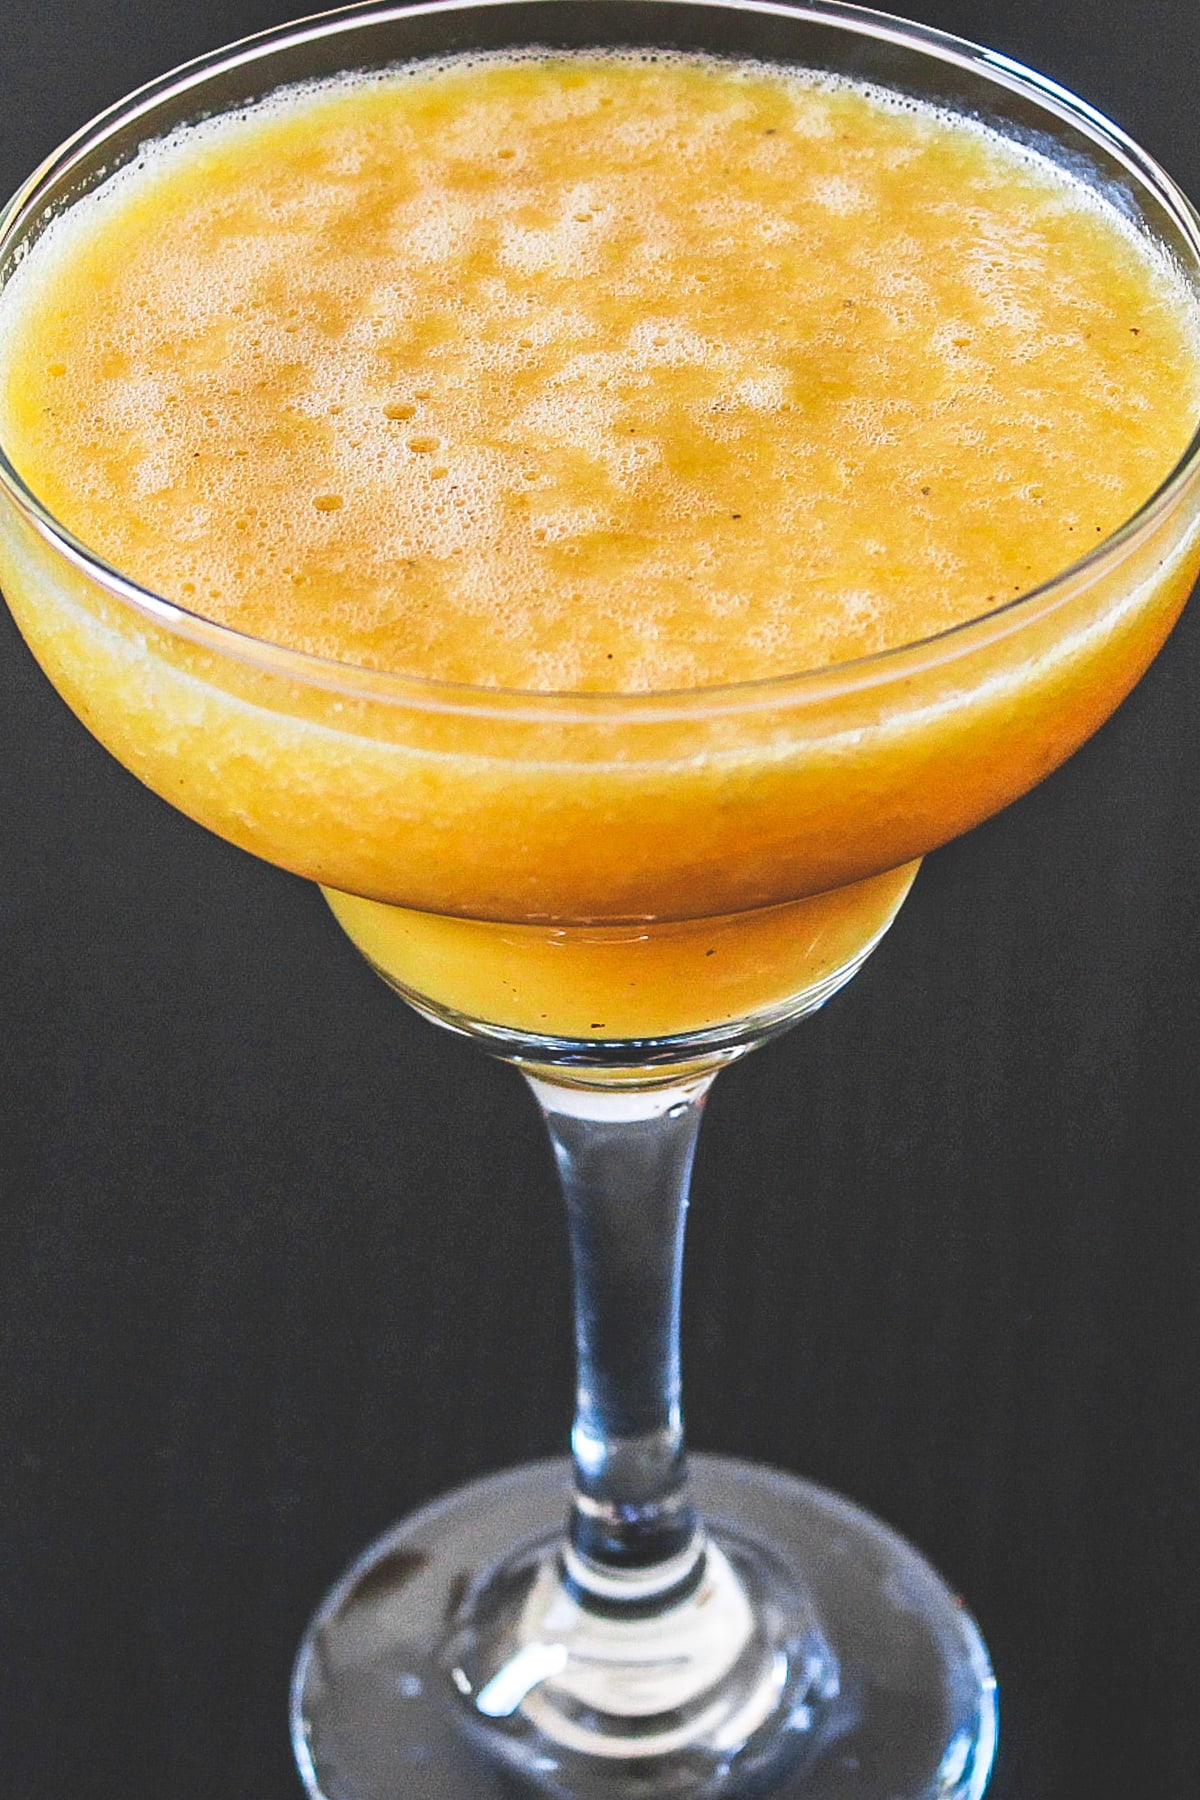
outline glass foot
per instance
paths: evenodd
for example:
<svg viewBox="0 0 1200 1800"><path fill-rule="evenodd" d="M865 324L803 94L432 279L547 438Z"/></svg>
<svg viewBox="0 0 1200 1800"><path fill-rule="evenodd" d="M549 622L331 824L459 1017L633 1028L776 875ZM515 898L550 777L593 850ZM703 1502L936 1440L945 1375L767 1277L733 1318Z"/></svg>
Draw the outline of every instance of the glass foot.
<svg viewBox="0 0 1200 1800"><path fill-rule="evenodd" d="M977 1800L986 1785L996 1742L995 1690L984 1644L964 1607L913 1547L880 1522L836 1495L776 1471L700 1454L690 1458L693 1495L707 1526L710 1547L700 1581L680 1593L674 1611L690 1655L671 1655L671 1613L656 1615L651 1675L661 1687L629 1686L622 1620L574 1603L556 1557L573 1486L567 1461L541 1463L471 1483L411 1516L374 1544L327 1597L304 1638L293 1678L291 1726L300 1771L312 1800L503 1800L531 1791L622 1800L770 1794L774 1800ZM714 1621L697 1637L697 1615Z"/></svg>

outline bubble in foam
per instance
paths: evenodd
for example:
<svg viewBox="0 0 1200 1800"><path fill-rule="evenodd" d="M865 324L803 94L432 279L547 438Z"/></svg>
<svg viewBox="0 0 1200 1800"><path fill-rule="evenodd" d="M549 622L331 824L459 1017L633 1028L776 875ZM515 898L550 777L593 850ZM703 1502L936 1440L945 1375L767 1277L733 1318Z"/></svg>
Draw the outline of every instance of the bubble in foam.
<svg viewBox="0 0 1200 1800"><path fill-rule="evenodd" d="M737 403L761 411L777 410L782 406L787 396L787 379L781 370L764 370L760 375L745 378L738 383L734 391L734 398Z"/></svg>
<svg viewBox="0 0 1200 1800"><path fill-rule="evenodd" d="M825 176L813 182L809 189L809 197L817 205L836 215L847 216L869 210L872 204L871 195L863 185L844 176Z"/></svg>

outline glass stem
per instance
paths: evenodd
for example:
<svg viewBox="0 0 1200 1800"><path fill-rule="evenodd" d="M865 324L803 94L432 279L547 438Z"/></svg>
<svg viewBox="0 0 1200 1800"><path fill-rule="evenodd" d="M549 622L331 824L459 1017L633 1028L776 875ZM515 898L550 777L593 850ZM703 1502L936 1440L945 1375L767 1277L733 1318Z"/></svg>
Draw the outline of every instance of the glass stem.
<svg viewBox="0 0 1200 1800"><path fill-rule="evenodd" d="M577 1392L572 1441L576 1486L564 1559L568 1583L591 1602L664 1605L687 1592L702 1572L705 1545L688 1490L682 1414L679 1332L683 1244L690 1177L703 1103L712 1075L665 1090L631 1092L568 1089L527 1075L547 1123L566 1200L574 1280Z"/></svg>

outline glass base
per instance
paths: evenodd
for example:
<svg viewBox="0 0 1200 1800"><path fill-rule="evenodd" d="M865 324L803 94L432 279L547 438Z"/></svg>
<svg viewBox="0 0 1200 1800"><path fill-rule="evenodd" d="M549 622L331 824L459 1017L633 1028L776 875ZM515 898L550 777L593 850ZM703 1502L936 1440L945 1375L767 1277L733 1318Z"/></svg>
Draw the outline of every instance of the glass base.
<svg viewBox="0 0 1200 1800"><path fill-rule="evenodd" d="M590 1622L595 1635L564 1675L577 1625L558 1606L514 1654L494 1655L496 1615L527 1609L553 1562L573 1488L567 1461L543 1462L471 1483L414 1514L375 1543L327 1597L304 1638L293 1677L291 1727L299 1769L312 1800L509 1800L530 1791L621 1800L770 1794L776 1800L979 1800L989 1776L996 1738L995 1686L982 1638L960 1602L916 1551L880 1521L832 1493L778 1472L724 1458L696 1454L690 1460L693 1492L711 1540L709 1605L722 1621L708 1636L736 1677L720 1685L716 1706L689 1708L668 1695L649 1732L637 1735L638 1702L624 1708L634 1725L627 1746L612 1747L614 1705L597 1705L592 1670L613 1654L612 1623ZM756 1634L740 1637L734 1588L748 1597L760 1623ZM585 1756L579 1746L590 1741L610 1747Z"/></svg>

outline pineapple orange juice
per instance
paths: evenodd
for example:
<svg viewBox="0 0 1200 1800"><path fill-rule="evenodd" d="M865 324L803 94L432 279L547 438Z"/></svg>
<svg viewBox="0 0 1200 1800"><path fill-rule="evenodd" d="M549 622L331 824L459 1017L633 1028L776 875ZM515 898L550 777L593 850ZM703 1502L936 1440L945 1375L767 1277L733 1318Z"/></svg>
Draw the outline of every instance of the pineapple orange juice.
<svg viewBox="0 0 1200 1800"><path fill-rule="evenodd" d="M828 985L875 941L903 899L919 856L1025 790L1088 735L1138 677L1171 626L1200 560L1193 518L1148 523L1100 565L1091 554L1152 496L1184 452L1200 410L1196 305L1181 276L1098 189L975 124L846 81L660 54L476 59L295 90L157 143L52 226L12 277L0 308L0 442L38 502L120 575L186 611L172 619L50 558L30 518L0 536L0 575L23 632L55 682L98 736L150 785L232 840L321 882L348 931L391 978L444 1006L524 1031L582 1037L649 1037L716 1025Z"/></svg>

